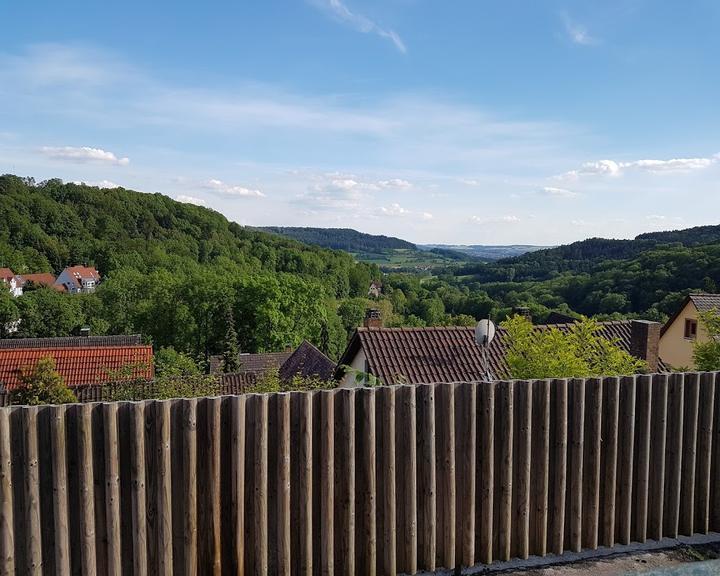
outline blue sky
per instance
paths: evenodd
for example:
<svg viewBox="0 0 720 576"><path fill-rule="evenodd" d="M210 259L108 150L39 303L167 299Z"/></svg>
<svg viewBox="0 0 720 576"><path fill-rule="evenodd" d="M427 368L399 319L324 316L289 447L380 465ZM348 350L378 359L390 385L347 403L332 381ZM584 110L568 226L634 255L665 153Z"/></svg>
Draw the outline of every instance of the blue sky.
<svg viewBox="0 0 720 576"><path fill-rule="evenodd" d="M215 209L241 224L350 227L430 243L561 243L591 236L630 237L640 232L718 223L720 188L720 3L715 0L669 2L648 0L562 1L296 0L253 2L126 2L111 4L87 0L62 3L41 0L0 5L0 171L163 193Z"/></svg>

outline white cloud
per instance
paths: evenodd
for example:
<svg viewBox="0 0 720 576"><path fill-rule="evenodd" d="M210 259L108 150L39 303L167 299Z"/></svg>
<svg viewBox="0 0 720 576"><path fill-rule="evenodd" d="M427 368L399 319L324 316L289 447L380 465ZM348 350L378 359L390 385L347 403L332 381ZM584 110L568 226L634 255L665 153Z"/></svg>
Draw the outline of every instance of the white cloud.
<svg viewBox="0 0 720 576"><path fill-rule="evenodd" d="M426 220L430 220L434 219L434 215L431 213L427 212L423 212L421 216L422 219L428 221Z"/></svg>
<svg viewBox="0 0 720 576"><path fill-rule="evenodd" d="M576 22L567 14L563 12L562 17L566 34L573 43L580 45L590 45L597 44L598 40L592 36L591 36L586 27Z"/></svg>
<svg viewBox="0 0 720 576"><path fill-rule="evenodd" d="M398 203L394 203L387 207L381 207L380 211L383 215L392 216L405 216L410 214L410 211L402 207Z"/></svg>
<svg viewBox="0 0 720 576"><path fill-rule="evenodd" d="M489 217L471 216L470 221L476 224L519 224L522 220L518 216L512 215L503 215L505 216Z"/></svg>
<svg viewBox="0 0 720 576"><path fill-rule="evenodd" d="M396 178L388 180L381 180L376 183L380 188L399 189L405 190L411 188L412 184L407 180Z"/></svg>
<svg viewBox="0 0 720 576"><path fill-rule="evenodd" d="M181 194L174 198L179 202L193 204L199 206L206 206L207 202L204 199L187 195Z"/></svg>
<svg viewBox="0 0 720 576"><path fill-rule="evenodd" d="M74 147L70 146L58 147L46 147L41 148L42 153L52 159L77 163L103 163L121 166L125 166L129 164L129 158L125 157L118 158L114 153L97 148L87 147Z"/></svg>
<svg viewBox="0 0 720 576"><path fill-rule="evenodd" d="M95 187L107 189L111 189L120 188L120 185L108 180L103 180L95 182L84 182L76 181L72 183L77 184L82 184Z"/></svg>
<svg viewBox="0 0 720 576"><path fill-rule="evenodd" d="M263 197L266 195L257 189L252 189L242 186L228 184L218 179L211 179L204 183L204 187L217 193L230 196L251 197Z"/></svg>
<svg viewBox="0 0 720 576"><path fill-rule="evenodd" d="M370 34L374 34L385 39L390 40L401 53L406 53L407 49L404 43L400 37L394 30L381 27L375 22L366 16L353 12L340 0L311 0L312 4L328 13L338 20L350 26L361 33Z"/></svg>
<svg viewBox="0 0 720 576"><path fill-rule="evenodd" d="M564 173L556 178L563 180L573 180L583 176L619 176L627 172L634 171L650 173L682 173L707 168L720 162L720 158L716 155L708 158L678 158L666 160L648 159L625 162L619 162L612 160L602 160L584 163L579 169Z"/></svg>
<svg viewBox="0 0 720 576"><path fill-rule="evenodd" d="M579 196L578 193L564 188L552 187L544 187L539 191L544 195L556 198L574 198Z"/></svg>

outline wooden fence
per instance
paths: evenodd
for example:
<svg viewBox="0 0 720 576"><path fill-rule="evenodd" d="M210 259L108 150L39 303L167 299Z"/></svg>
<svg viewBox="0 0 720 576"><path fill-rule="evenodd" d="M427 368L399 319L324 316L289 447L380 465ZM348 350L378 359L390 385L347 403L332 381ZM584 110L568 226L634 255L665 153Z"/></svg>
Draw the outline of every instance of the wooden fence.
<svg viewBox="0 0 720 576"><path fill-rule="evenodd" d="M509 559L720 530L720 377L715 374L675 374L619 378L406 386L299 393L51 407L13 407L0 410L0 574L394 574L480 564Z"/></svg>

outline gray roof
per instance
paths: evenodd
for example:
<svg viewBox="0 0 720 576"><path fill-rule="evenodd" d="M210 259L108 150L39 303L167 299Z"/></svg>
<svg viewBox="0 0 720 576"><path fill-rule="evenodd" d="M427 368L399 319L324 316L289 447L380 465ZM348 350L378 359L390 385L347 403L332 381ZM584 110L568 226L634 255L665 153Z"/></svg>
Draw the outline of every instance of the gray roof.
<svg viewBox="0 0 720 576"><path fill-rule="evenodd" d="M142 345L141 334L129 335L81 336L49 338L16 338L0 339L0 349L57 348L80 347L121 347Z"/></svg>
<svg viewBox="0 0 720 576"><path fill-rule="evenodd" d="M720 294L700 293L689 294L689 297L699 312L706 312L714 309L720 311Z"/></svg>

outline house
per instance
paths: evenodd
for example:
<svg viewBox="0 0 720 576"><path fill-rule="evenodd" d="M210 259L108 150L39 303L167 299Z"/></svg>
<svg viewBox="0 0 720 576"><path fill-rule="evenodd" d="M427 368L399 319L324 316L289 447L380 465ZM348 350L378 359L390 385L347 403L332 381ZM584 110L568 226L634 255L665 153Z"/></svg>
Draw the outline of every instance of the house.
<svg viewBox="0 0 720 576"><path fill-rule="evenodd" d="M106 383L121 371L128 371L124 376L131 379L152 379L154 375L153 354L152 345L130 345L128 346L87 346L8 348L0 348L0 387L10 392L21 385L20 375L27 370L32 370L40 359L51 357L55 360L56 369L70 388L91 385L100 385Z"/></svg>
<svg viewBox="0 0 720 576"><path fill-rule="evenodd" d="M699 323L699 313L714 310L720 311L720 294L694 293L687 296L676 312L669 319L661 330L660 343L660 353L664 360L670 365L677 368L685 367L694 369L693 350L694 343L707 341L708 337L705 331Z"/></svg>
<svg viewBox="0 0 720 576"><path fill-rule="evenodd" d="M57 278L54 285L63 287L67 292L72 294L93 292L100 281L100 275L94 267L78 266L66 267Z"/></svg>
<svg viewBox="0 0 720 576"><path fill-rule="evenodd" d="M355 386L357 372L373 375L386 384L461 382L482 381L485 373L482 350L475 342L474 327L385 328L377 326L377 319L369 318L365 326L357 329L341 359L336 374L342 388ZM658 358L658 347L661 324L655 322L629 320L624 321L600 322L600 333L603 337L617 341L619 346L634 356L647 362L650 372L667 371L666 365ZM491 374L496 378L501 378L506 372L504 330L499 329L488 350L488 363ZM554 328L567 331L573 324L555 324ZM548 325L540 325L536 329L549 329ZM353 370L345 372L344 366L348 366Z"/></svg>
<svg viewBox="0 0 720 576"><path fill-rule="evenodd" d="M27 289L31 284L38 287L49 287L59 289L65 292L65 289L63 285L56 286L56 277L50 273L35 273L31 274L24 274L17 276L20 284L23 290Z"/></svg>
<svg viewBox="0 0 720 576"><path fill-rule="evenodd" d="M252 354L243 353L239 355L240 367L238 371L231 374L223 374L223 381L225 385L231 384L247 388L255 384L259 378L271 371L277 370L279 378L282 382L290 382L294 377L309 378L318 378L322 380L332 380L337 365L309 341L303 341L297 349L279 352ZM222 373L222 356L213 356L210 361L211 367L211 373Z"/></svg>
<svg viewBox="0 0 720 576"><path fill-rule="evenodd" d="M372 281L368 290L368 297L373 298L379 298L382 293L382 284L377 281Z"/></svg>
<svg viewBox="0 0 720 576"><path fill-rule="evenodd" d="M16 297L22 295L22 288L18 280L18 278L10 268L0 268L0 280L9 290L12 295Z"/></svg>

